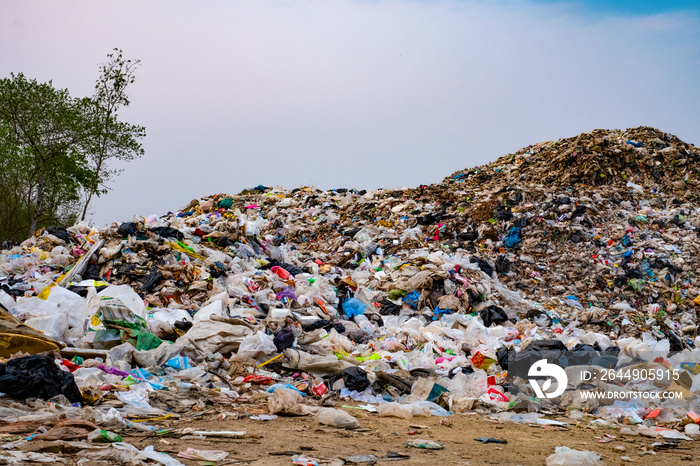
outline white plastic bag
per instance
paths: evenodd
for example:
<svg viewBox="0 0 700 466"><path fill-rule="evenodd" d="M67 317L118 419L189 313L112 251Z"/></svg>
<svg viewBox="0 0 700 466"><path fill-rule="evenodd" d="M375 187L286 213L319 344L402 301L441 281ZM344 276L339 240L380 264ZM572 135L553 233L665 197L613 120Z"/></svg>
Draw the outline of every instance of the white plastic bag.
<svg viewBox="0 0 700 466"><path fill-rule="evenodd" d="M412 405L402 405L398 403L390 402L381 404L377 407L379 415L385 417L396 417L406 419L411 419L413 416L413 409Z"/></svg>
<svg viewBox="0 0 700 466"><path fill-rule="evenodd" d="M102 298L109 297L118 299L136 315L146 320L147 316L147 312L142 298L128 285L112 285L99 292L94 299L89 302L90 309L92 316L99 308L99 301Z"/></svg>
<svg viewBox="0 0 700 466"><path fill-rule="evenodd" d="M601 460L601 456L597 453L590 451L573 450L565 446L559 446L555 448L555 453L546 458L546 466L574 466L601 465L605 464Z"/></svg>
<svg viewBox="0 0 700 466"><path fill-rule="evenodd" d="M344 411L338 409L328 408L321 408L316 416L319 423L340 428L352 429L360 427L360 423L356 418Z"/></svg>
<svg viewBox="0 0 700 466"><path fill-rule="evenodd" d="M261 331L256 332L258 333L245 337L241 343L236 355L233 359L240 360L254 358L259 355L271 355L277 352L277 350L274 344L274 337L271 335L267 335Z"/></svg>
<svg viewBox="0 0 700 466"><path fill-rule="evenodd" d="M274 414L279 412L292 415L306 415L312 413L309 407L303 404L303 399L301 395L298 391L286 388L278 388L272 393L270 395L268 399L268 409L270 414Z"/></svg>

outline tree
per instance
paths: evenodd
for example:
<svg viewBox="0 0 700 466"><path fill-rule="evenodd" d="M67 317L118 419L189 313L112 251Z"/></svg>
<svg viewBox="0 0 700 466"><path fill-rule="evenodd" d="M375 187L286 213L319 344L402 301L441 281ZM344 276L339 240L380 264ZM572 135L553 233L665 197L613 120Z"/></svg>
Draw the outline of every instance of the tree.
<svg viewBox="0 0 700 466"><path fill-rule="evenodd" d="M135 81L135 70L140 64L140 60L124 60L122 50L115 48L113 52L107 55L108 61L100 66L100 75L95 86L95 93L92 100L94 105L93 128L93 134L89 141L90 145L87 151L89 155L89 167L92 174L92 179L86 190L86 198L82 214L81 221L85 219L89 204L93 196L107 193L106 182L121 171L108 168L108 163L110 159L129 161L143 155L144 151L137 139L145 137L145 128L118 121L117 113L120 108L129 106L130 102L126 90L127 86Z"/></svg>
<svg viewBox="0 0 700 466"><path fill-rule="evenodd" d="M70 219L72 203L79 199L79 187L90 179L86 161L79 147L86 137L83 119L86 109L93 105L86 99L72 99L67 90L55 90L51 82L43 83L27 79L22 73L0 80L0 168L2 172L2 201L3 237L16 238L36 232L37 225Z"/></svg>
<svg viewBox="0 0 700 466"><path fill-rule="evenodd" d="M24 239L40 228L54 224L73 224L81 214L84 219L91 198L106 193L106 182L119 172L108 166L109 159L127 161L143 155L143 149L138 139L145 136L145 128L119 121L117 111L121 107L130 105L125 90L127 85L134 82L134 70L140 61L124 60L120 49L117 54L110 54L108 63L102 65L94 97L72 98L68 91L55 89L52 82L42 83L28 79L21 73L0 80L0 241Z"/></svg>

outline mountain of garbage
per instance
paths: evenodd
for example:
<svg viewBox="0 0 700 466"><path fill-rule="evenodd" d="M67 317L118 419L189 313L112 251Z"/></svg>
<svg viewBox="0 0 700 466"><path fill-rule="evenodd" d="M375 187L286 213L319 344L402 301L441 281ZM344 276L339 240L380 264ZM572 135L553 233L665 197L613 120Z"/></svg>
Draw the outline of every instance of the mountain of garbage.
<svg viewBox="0 0 700 466"><path fill-rule="evenodd" d="M614 422L621 417L642 422L656 406L665 406L668 421L684 419L700 409L700 357L697 316L700 299L700 222L699 149L657 129L642 127L625 130L597 130L570 138L534 144L486 165L455 172L440 183L408 189L353 190L305 187L291 190L260 185L235 195L217 194L195 200L177 212L135 218L100 229L85 224L50 227L0 255L0 358L11 358L0 365L0 392L15 398L70 395L70 402L121 401L122 428L129 429L126 413L170 408L159 387L215 387L231 398L259 389L252 380L281 384L269 397L270 413L287 411L308 415L332 395L378 404L380 415L443 414L482 406L500 414L576 407ZM562 398L538 400L516 364L528 350L552 362L550 350L564 351L555 360L569 368L576 364L602 368L643 367L675 368L687 375L655 389L683 389L689 397L664 404L615 404L580 400L571 379ZM36 370L48 380L64 380L37 355L61 352L74 378L52 389L28 386L26 371ZM628 380L615 384L596 380L598 390L639 390ZM131 376L131 391L100 388L118 385ZM21 370L9 371L22 358L30 358ZM144 389L131 396L141 385L149 385L151 405ZM304 404L294 391L311 395Z"/></svg>

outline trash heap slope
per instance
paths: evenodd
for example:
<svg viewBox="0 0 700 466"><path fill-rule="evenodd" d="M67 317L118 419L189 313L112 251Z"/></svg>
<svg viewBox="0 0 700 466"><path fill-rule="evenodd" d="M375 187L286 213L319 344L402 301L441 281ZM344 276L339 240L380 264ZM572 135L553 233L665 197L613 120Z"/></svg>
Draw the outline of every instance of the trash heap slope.
<svg viewBox="0 0 700 466"><path fill-rule="evenodd" d="M0 253L0 412L14 420L5 430L56 437L60 416L69 416L77 439L119 439L113 429L126 435L137 431L180 436L194 433L167 423L202 415L241 406L234 417L264 413L255 420L275 420L277 414L316 415L319 423L345 429L363 426L352 414L328 408L353 400L378 417L446 416L476 409L498 420L561 426L595 415L595 426L641 425L619 431L687 442L700 433L700 356L697 312L700 307L700 211L697 172L700 150L658 130L644 127L622 131L598 130L567 139L533 145L485 165L453 173L440 183L408 189L373 190L255 187L234 195L221 193L193 200L179 211L132 219L100 229L84 224L50 227ZM587 398L583 392L607 394L680 393L686 396L624 401ZM555 383L534 384L529 371L558 364ZM666 376L640 380L602 378L604 369ZM122 453L170 464L150 447ZM247 433L237 430L194 432L199 436L245 437ZM22 439L3 445L0 463L28 441ZM443 443L415 438L409 447L443 449ZM552 460L592 455L559 447ZM47 425L23 425L23 421L48 414ZM543 411L567 418L567 422L543 418ZM84 452L93 459L114 449ZM556 394L546 398L533 387ZM200 452L224 457L226 452Z"/></svg>
<svg viewBox="0 0 700 466"><path fill-rule="evenodd" d="M617 130L596 130L570 138L543 142L523 148L513 154L507 155L488 165L457 172L445 179L445 183L467 180L467 185L476 186L496 176L503 189L508 190L515 185L534 182L548 185L552 188L583 189L590 187L623 187L629 182L634 182L648 189L669 193L673 192L690 200L698 201L697 179L689 180L689 174L700 160L700 154L697 148L680 140L676 137L650 127L640 127L623 131Z"/></svg>
<svg viewBox="0 0 700 466"><path fill-rule="evenodd" d="M66 229L48 230L3 255L4 289L16 295L50 286L101 238L106 242L88 262L84 260L77 278L103 280L110 284L128 284L151 308L179 307L193 314L224 289L240 304L254 307L252 289L278 293L284 282L271 280L268 271L278 262L292 265L295 271L318 277L337 296L343 277L357 278L348 293L357 294L381 312L401 310L401 300L387 300L390 292L422 292L418 309L431 319L445 309L457 313L475 312L487 305L516 306L522 314L532 305L590 326L638 336L641 327L620 324L644 317L650 305L663 310L658 318L661 332L675 331L683 346L694 337L695 313L692 298L697 291L699 217L697 168L700 150L652 127L623 130L598 130L571 138L531 145L486 165L454 173L440 183L411 189L360 191L341 189L322 191L314 188L284 189L259 186L235 195L219 194L194 200L181 211L160 216L142 217L98 231L82 224ZM487 296L484 286L455 279L460 260L472 265L495 285L520 294L509 303L498 293ZM318 284L304 306L322 294ZM630 306L625 313L613 307L625 302ZM421 286L405 286L409 278ZM442 273L435 280L430 270Z"/></svg>

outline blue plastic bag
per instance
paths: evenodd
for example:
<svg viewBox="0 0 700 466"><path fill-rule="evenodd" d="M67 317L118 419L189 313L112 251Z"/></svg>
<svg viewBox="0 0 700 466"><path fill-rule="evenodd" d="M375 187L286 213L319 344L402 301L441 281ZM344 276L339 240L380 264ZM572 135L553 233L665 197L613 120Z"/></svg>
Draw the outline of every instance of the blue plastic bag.
<svg viewBox="0 0 700 466"><path fill-rule="evenodd" d="M521 228L517 227L512 227L508 234L504 239L504 245L509 248L512 248L521 242L520 233L521 235Z"/></svg>
<svg viewBox="0 0 700 466"><path fill-rule="evenodd" d="M173 358L166 362L165 366L173 368L178 370L182 370L191 368L187 357L178 356Z"/></svg>
<svg viewBox="0 0 700 466"><path fill-rule="evenodd" d="M368 307L363 302L356 298L348 298L343 301L342 307L344 312L347 317L352 318L358 315L362 315Z"/></svg>
<svg viewBox="0 0 700 466"><path fill-rule="evenodd" d="M306 394L297 389L294 385L290 384L277 383L272 385L267 389L267 393L274 393L276 389L283 388L293 390L297 392L302 396L306 396Z"/></svg>
<svg viewBox="0 0 700 466"><path fill-rule="evenodd" d="M407 304L414 309L416 309L420 296L420 294L415 290L410 293L404 296L403 301L406 305Z"/></svg>

